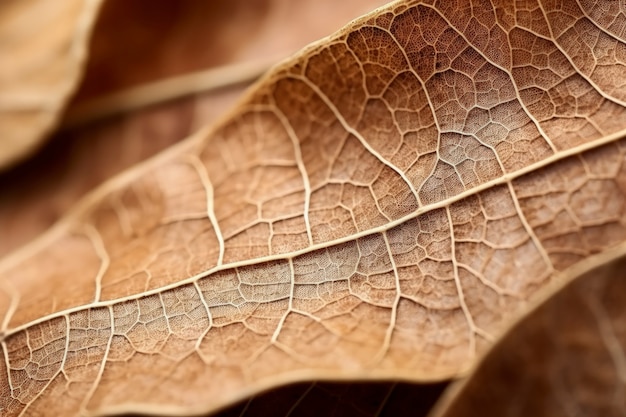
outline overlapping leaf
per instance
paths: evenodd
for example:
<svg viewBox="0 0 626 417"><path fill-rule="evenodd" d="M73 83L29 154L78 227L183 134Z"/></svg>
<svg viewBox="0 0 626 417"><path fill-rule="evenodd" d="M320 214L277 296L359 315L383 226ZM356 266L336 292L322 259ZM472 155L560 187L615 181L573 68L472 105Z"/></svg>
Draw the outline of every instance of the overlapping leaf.
<svg viewBox="0 0 626 417"><path fill-rule="evenodd" d="M487 355L467 379L453 388L434 415L452 417L483 415L504 416L532 415L537 416L573 415L598 416L621 416L626 405L624 385L626 378L626 362L625 358L626 334L624 323L625 309L623 300L626 282L623 278L626 265L623 246L583 265L571 278L572 282L544 302L510 330Z"/></svg>
<svg viewBox="0 0 626 417"><path fill-rule="evenodd" d="M624 90L622 78L625 46L621 13L610 3L586 4L573 2L489 2L397 2L356 22L336 35L318 43L271 71L218 128L201 132L170 151L99 188L49 234L0 266L0 311L4 314L2 344L5 360L0 369L1 406L9 415L42 413L53 403L58 414L122 412L194 413L210 410L272 385L307 378L392 378L434 380L461 374L513 318L568 268L625 240Z"/></svg>
<svg viewBox="0 0 626 417"><path fill-rule="evenodd" d="M100 4L100 0L78 1L66 1L61 4L34 1L8 0L0 3L0 54L2 61L0 68L0 124L2 128L2 137L0 141L0 169L5 168L34 150L53 127L71 93L79 81L86 57L88 38Z"/></svg>

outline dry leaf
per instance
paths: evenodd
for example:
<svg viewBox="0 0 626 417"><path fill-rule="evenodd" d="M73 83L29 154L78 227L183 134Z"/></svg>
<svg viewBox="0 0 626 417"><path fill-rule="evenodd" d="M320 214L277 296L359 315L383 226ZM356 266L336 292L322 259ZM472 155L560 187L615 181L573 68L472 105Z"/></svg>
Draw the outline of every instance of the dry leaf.
<svg viewBox="0 0 626 417"><path fill-rule="evenodd" d="M624 276L626 269L626 248L622 245L619 249L581 266L582 272L573 273L572 282L542 304L511 329L489 352L470 376L453 389L434 415L445 417L476 416L576 416L623 416L626 410L626 399L624 385L626 381L626 362L624 354L626 347L626 305L623 297L626 292Z"/></svg>
<svg viewBox="0 0 626 417"><path fill-rule="evenodd" d="M72 0L60 2L50 2L34 0L3 0L0 6L0 54L3 58L0 68L0 124L2 131L0 142L0 169L6 168L34 150L51 130L70 95L79 81L87 52L87 41L100 4L100 0Z"/></svg>
<svg viewBox="0 0 626 417"><path fill-rule="evenodd" d="M462 374L514 318L569 268L626 240L624 197L626 184L623 95L623 32L612 10L570 1L566 4L525 2L488 4L445 1L434 5L399 1L366 17L281 64L259 83L218 127L203 131L155 159L104 184L42 239L0 264L0 310L4 316L1 344L6 359L0 370L0 405L10 415L54 410L56 414L136 412L167 414L207 412L282 383L315 378L350 379L394 378L428 382Z"/></svg>

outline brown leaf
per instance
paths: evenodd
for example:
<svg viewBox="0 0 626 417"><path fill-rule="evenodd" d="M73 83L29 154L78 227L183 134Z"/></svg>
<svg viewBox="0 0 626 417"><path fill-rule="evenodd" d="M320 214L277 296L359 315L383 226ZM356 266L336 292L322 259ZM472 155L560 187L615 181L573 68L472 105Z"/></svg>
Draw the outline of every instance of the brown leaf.
<svg viewBox="0 0 626 417"><path fill-rule="evenodd" d="M626 362L624 354L626 347L626 307L623 296L626 292L626 282L623 278L626 270L626 247L622 247L591 260L573 273L572 282L553 295L520 321L494 346L468 378L454 387L434 415L443 417L480 416L546 416L569 415L598 416L622 416L626 407L624 384L626 380Z"/></svg>
<svg viewBox="0 0 626 417"><path fill-rule="evenodd" d="M87 52L86 47L89 35L100 4L100 0L71 0L60 2L45 2L34 0L3 0L0 5L0 54L3 58L0 67L0 124L2 131L0 142L0 169L6 168L34 150L54 126L65 104L80 78Z"/></svg>
<svg viewBox="0 0 626 417"><path fill-rule="evenodd" d="M135 412L169 414L207 412L278 384L315 378L438 380L464 373L510 321L579 262L626 241L624 195L626 182L622 72L622 32L604 9L571 2L566 4L525 2L492 4L457 2L429 3L397 2L358 21L275 68L239 104L226 120L98 188L46 236L0 264L0 310L4 315L2 345L5 361L0 370L1 405L9 414L42 413L54 403L56 414Z"/></svg>

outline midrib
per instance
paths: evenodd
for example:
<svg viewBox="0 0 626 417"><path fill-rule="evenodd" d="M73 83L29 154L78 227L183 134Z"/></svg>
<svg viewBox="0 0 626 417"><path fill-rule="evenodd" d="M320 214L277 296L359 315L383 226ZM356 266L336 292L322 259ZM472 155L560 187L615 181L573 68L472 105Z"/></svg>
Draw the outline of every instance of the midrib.
<svg viewBox="0 0 626 417"><path fill-rule="evenodd" d="M201 273L165 286L129 296L86 304L55 312L0 333L0 343L12 335L30 327L46 321L90 308L106 307L126 301L133 300L152 295L193 283L214 273L239 267L255 265L278 260L285 260L318 250L338 245L374 234L384 232L433 210L439 209L496 186L506 184L516 179L575 155L578 155L590 150L596 149L619 140L626 136L626 129L624 129L596 140L556 153L547 158L479 185L447 199L434 203L422 206L410 214L383 225L327 242L314 244L308 247L287 253L273 255L230 263L215 267Z"/></svg>

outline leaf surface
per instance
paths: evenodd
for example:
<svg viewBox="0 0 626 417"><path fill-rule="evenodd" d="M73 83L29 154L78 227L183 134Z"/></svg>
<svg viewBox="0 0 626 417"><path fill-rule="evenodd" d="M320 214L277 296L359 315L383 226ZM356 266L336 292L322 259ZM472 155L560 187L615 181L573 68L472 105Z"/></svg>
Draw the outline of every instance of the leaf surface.
<svg viewBox="0 0 626 417"><path fill-rule="evenodd" d="M253 88L224 121L100 187L41 240L0 264L0 312L4 317L1 344L5 360L0 369L0 404L10 415L43 413L53 403L60 414L134 412L170 414L207 412L276 384L311 378L353 379L394 378L430 382L464 373L510 321L569 268L626 240L624 201L626 175L624 134L623 34L610 9L575 2L517 3L450 2L421 3L396 2L355 22L275 68Z"/></svg>

